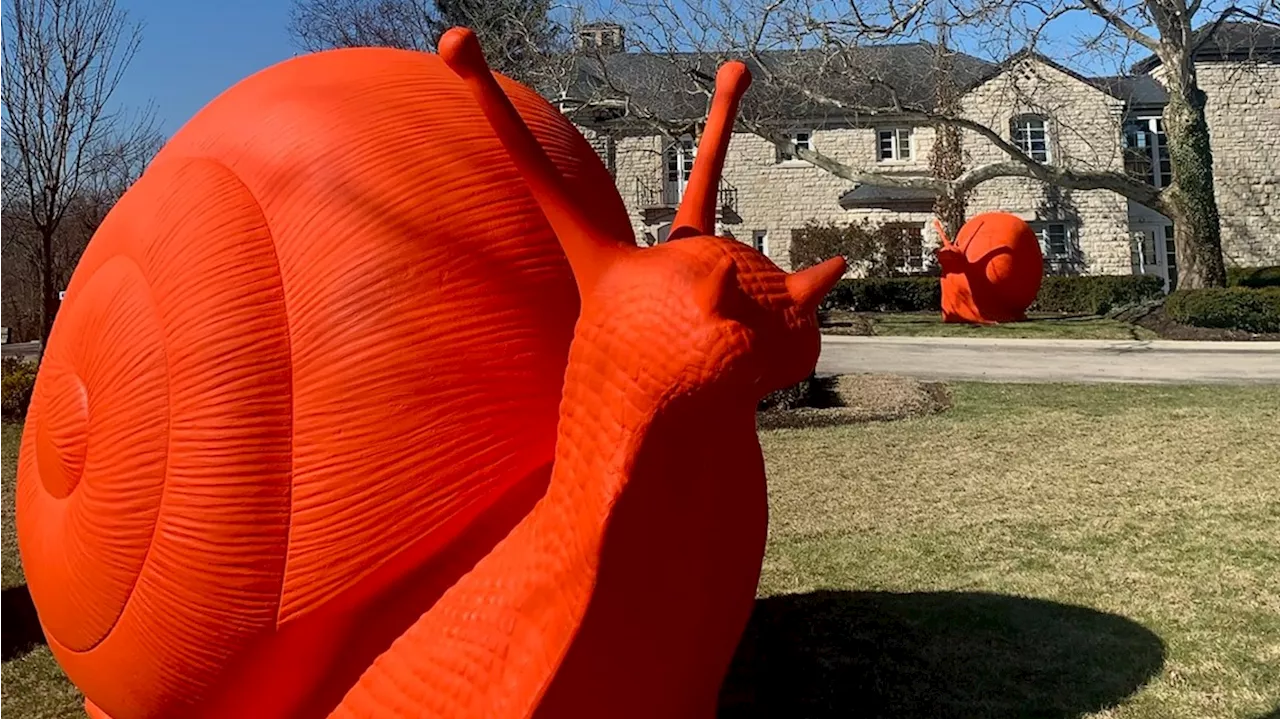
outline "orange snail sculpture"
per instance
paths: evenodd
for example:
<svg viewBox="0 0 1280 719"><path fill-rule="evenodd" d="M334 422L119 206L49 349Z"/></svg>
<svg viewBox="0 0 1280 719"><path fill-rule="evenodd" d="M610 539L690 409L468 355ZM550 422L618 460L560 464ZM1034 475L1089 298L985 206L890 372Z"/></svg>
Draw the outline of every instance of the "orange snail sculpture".
<svg viewBox="0 0 1280 719"><path fill-rule="evenodd" d="M370 48L327 51L287 61L240 82L205 108L174 137L102 224L75 272L41 366L20 453L17 524L30 590L52 651L97 717L707 717L753 603L768 524L764 468L753 422L759 398L808 376L819 354L815 306L845 270L839 258L790 276L745 244L712 236L716 189L747 70L740 62L722 66L706 131L669 243L640 250L610 175L570 122L529 88L489 72L471 31L454 28L441 40L440 55Z"/></svg>
<svg viewBox="0 0 1280 719"><path fill-rule="evenodd" d="M1043 278L1043 257L1036 234L1026 222L1011 214L993 212L978 215L967 221L958 234L954 243L949 240L941 223L934 221L943 245L936 251L941 269L942 312L945 322L985 324L1026 320L1026 310L1036 298Z"/></svg>

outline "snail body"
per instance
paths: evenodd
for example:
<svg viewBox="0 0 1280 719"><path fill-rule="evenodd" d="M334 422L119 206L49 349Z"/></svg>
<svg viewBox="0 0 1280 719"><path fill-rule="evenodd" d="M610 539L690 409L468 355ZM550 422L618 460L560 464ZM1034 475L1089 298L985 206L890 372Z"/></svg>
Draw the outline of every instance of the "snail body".
<svg viewBox="0 0 1280 719"><path fill-rule="evenodd" d="M937 228L943 244L937 253L942 272L942 308L944 321L983 324L1026 320L1026 309L1035 301L1043 276L1043 257L1035 231L1023 220L1012 214L993 212L977 215L966 222L952 243L939 223Z"/></svg>
<svg viewBox="0 0 1280 719"><path fill-rule="evenodd" d="M454 29L441 42L441 55L380 49L330 51L288 61L249 78L216 99L174 137L101 225L75 272L38 377L19 461L18 531L31 592L52 651L96 715L114 718L183 716L311 717L413 715L465 717L706 715L751 608L768 517L753 410L760 396L805 377L817 360L816 304L844 270L840 260L789 276L745 244L712 237L715 190L746 68L726 65L686 200L667 245L640 251L609 174L572 124L531 90L489 73L472 34Z"/></svg>

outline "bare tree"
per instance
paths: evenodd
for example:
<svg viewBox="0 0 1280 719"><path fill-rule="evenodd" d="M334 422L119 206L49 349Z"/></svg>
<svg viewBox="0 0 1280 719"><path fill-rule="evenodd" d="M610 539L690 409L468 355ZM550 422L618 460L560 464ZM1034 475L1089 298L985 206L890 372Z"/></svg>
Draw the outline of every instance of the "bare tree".
<svg viewBox="0 0 1280 719"><path fill-rule="evenodd" d="M508 76L540 87L555 70L548 67L570 50L565 29L549 18L550 0L353 0L294 0L289 31L303 48L313 51L341 47L378 46L418 50L434 50L440 36L450 27L465 26L475 31L491 67Z"/></svg>
<svg viewBox="0 0 1280 719"><path fill-rule="evenodd" d="M47 341L58 304L58 286L69 270L62 265L73 264L83 248L58 242L67 235L66 220L72 215L96 227L106 209L141 170L160 144L149 109L132 118L112 106L111 99L139 45L141 30L113 0L13 0L4 10L3 97L4 101L3 136L6 145L4 191L6 250L23 249L40 277L40 340Z"/></svg>
<svg viewBox="0 0 1280 719"><path fill-rule="evenodd" d="M339 47L379 46L418 50L432 50L438 37L439 22L434 3L423 0L294 0L289 30L298 43L307 50L320 50Z"/></svg>
<svg viewBox="0 0 1280 719"><path fill-rule="evenodd" d="M934 214L942 224L948 237L957 237L965 220L967 191L953 183L963 174L964 162L961 131L954 123L937 124L933 150L930 156L930 166L933 176L947 182L944 192L938 192L934 205ZM935 75L935 111L952 118L961 117L960 89L953 63L949 39L949 21L945 7L940 4L936 7L935 24L937 40L934 51Z"/></svg>
<svg viewBox="0 0 1280 719"><path fill-rule="evenodd" d="M700 65L706 59L746 58L758 78L751 93L762 114L744 110L741 127L774 143L779 150L856 184L929 190L941 198L937 208L951 225L963 210L962 198L979 185L1000 178L1029 178L1063 190L1110 190L1173 219L1181 287L1221 286L1225 279L1203 92L1198 86L1193 58L1219 25L1233 17L1274 24L1280 19L1280 6L1269 0L1115 0L688 0L618 0L597 11L625 21L635 49L666 58L709 94L710 74ZM957 110L955 90L973 78L972 69L955 64L960 57L949 51L947 36L958 32L993 57L1037 57L1054 53L1050 39L1065 17L1088 14L1103 20L1103 28L1090 36L1076 36L1057 55L1090 53L1126 61L1137 51L1149 52L1164 66L1159 75L1170 96L1163 115L1173 169L1173 183L1161 189L1108 163L1048 162L1031 156L996 122ZM939 153L931 174L915 176L868 171L811 148L797 147L768 110L800 107L808 114L871 122L887 117L935 128ZM932 36L938 61L912 66L879 62L872 48L892 40L922 40ZM966 137L965 145L988 143L999 155L965 168L953 150L958 133ZM647 112L635 98L648 90L611 83L612 103L625 96L629 116L642 119ZM1044 102L1029 90L1012 99L1021 104ZM927 96L910 89L923 86L936 88ZM594 99L582 98L579 106L590 108Z"/></svg>

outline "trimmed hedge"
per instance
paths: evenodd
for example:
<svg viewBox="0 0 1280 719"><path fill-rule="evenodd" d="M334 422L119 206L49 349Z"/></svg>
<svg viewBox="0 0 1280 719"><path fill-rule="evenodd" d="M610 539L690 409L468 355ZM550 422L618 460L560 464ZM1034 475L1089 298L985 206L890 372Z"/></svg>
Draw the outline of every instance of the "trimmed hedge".
<svg viewBox="0 0 1280 719"><path fill-rule="evenodd" d="M1200 327L1236 329L1254 333L1280 332L1280 287L1231 287L1188 290L1178 290L1171 294L1165 304L1165 313L1177 322Z"/></svg>
<svg viewBox="0 0 1280 719"><path fill-rule="evenodd" d="M1227 268L1227 286L1232 287L1250 287L1254 288L1271 287L1280 287L1280 266L1270 266L1249 268L1231 267Z"/></svg>
<svg viewBox="0 0 1280 719"><path fill-rule="evenodd" d="M1049 276L1044 278L1039 295L1030 309L1034 311L1088 314L1103 314L1114 308L1163 298L1163 281L1158 277L1138 275L1116 276L1093 276ZM907 278L874 278L841 280L826 298L823 308L865 312L895 312L940 311L941 292L939 279L935 277L911 277Z"/></svg>
<svg viewBox="0 0 1280 719"><path fill-rule="evenodd" d="M2 379L0 379L0 403L4 420L13 421L24 419L33 392L38 366L37 364L13 358L5 358L2 364Z"/></svg>
<svg viewBox="0 0 1280 719"><path fill-rule="evenodd" d="M1091 275L1087 276L1048 276L1044 278L1037 298L1031 307L1031 311L1090 314L1097 315L1106 313L1115 308L1160 299L1164 296L1162 279L1156 276L1142 275Z"/></svg>
<svg viewBox="0 0 1280 719"><path fill-rule="evenodd" d="M868 312L906 312L940 310L941 297L940 280L935 277L911 277L907 278L873 278L840 280L824 301L824 308Z"/></svg>

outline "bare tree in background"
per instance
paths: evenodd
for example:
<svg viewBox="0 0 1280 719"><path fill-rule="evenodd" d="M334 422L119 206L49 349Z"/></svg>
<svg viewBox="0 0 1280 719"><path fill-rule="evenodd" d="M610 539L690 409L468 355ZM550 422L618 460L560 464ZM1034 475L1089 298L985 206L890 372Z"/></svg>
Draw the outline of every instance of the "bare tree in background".
<svg viewBox="0 0 1280 719"><path fill-rule="evenodd" d="M956 186L955 182L964 172L964 158L960 128L953 123L941 123L936 126L934 146L930 156L930 168L934 177L945 182L944 191L938 192L934 205L934 214L942 224L948 237L956 237L965 221L967 189ZM962 115L960 103L960 86L954 69L949 37L949 21L945 8L940 3L935 10L935 31L937 39L934 50L935 76L935 111L948 117L957 118Z"/></svg>
<svg viewBox="0 0 1280 719"><path fill-rule="evenodd" d="M557 70L551 66L571 50L566 30L549 18L550 0L294 0L289 30L301 46L311 51L343 47L378 46L434 52L440 36L450 27L463 26L475 31L490 66L498 72L541 88Z"/></svg>
<svg viewBox="0 0 1280 719"><path fill-rule="evenodd" d="M644 52L665 56L710 93L710 74L694 64L709 56L718 62L734 57L751 60L758 78L752 89L758 108L807 106L809 115L828 114L868 121L889 117L936 128L941 155L927 177L868 171L809 148L796 147L771 117L744 111L741 127L773 142L780 150L855 184L932 190L941 199L937 208L951 226L963 212L963 197L981 184L1002 177L1030 178L1065 190L1110 190L1163 214L1173 221L1181 287L1222 286L1225 278L1203 91L1198 87L1193 57L1212 32L1194 30L1192 22L1205 22L1211 29L1232 18L1274 24L1280 21L1280 6L1271 0L1135 0L689 0L618 0L599 12L625 21L633 46ZM1006 57L1032 52L1055 53L1040 41L1058 23L1069 16L1092 15L1104 23L1095 35L1073 38L1073 46L1059 49L1058 57L1092 53L1097 57L1130 58L1135 50L1152 53L1164 67L1159 74L1170 96L1162 113L1173 167L1173 183L1162 189L1111 166L1036 161L1007 137L1003 127L957 112L954 77L963 75L947 45L946 36L961 31L988 55ZM938 61L925 68L877 64L868 47L898 40L917 40L934 35ZM995 146L1003 157L964 168L952 147L961 133ZM938 89L925 100L901 88L923 83ZM613 92L635 95L634 88L616 86ZM929 32L943 16L945 32Z"/></svg>
<svg viewBox="0 0 1280 719"><path fill-rule="evenodd" d="M3 101L5 250L7 270L10 257L25 256L39 275L39 339L46 343L58 305L58 290L83 250L83 241L92 231L77 232L68 219L95 227L112 203L140 172L161 144L150 111L132 118L111 107L111 99L140 42L140 29L113 0L12 0L4 9Z"/></svg>

